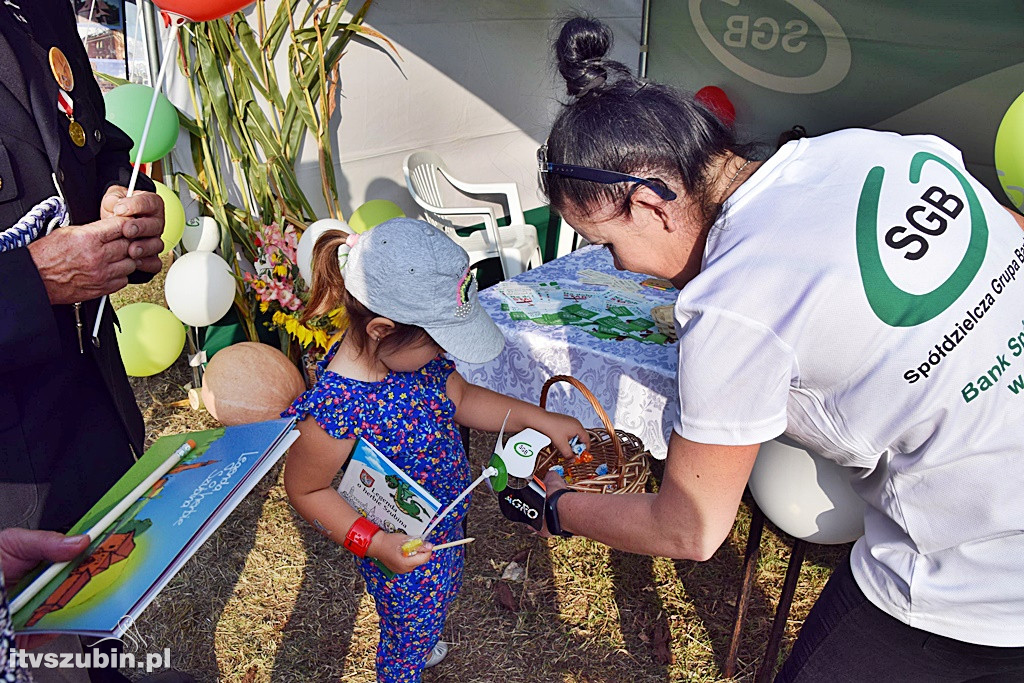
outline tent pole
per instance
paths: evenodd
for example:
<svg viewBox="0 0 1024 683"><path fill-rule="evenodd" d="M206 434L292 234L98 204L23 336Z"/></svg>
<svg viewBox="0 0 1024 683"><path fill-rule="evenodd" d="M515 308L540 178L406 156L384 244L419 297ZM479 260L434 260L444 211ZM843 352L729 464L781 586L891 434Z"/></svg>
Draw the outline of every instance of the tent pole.
<svg viewBox="0 0 1024 683"><path fill-rule="evenodd" d="M158 15L153 5L146 0L135 0L138 12L136 21L141 21L146 35L147 58L149 67L149 81L151 85L160 68L160 55L159 46L160 32Z"/></svg>
<svg viewBox="0 0 1024 683"><path fill-rule="evenodd" d="M638 69L638 76L641 78L646 78L648 69L649 33L650 0L643 0L641 22L640 51Z"/></svg>

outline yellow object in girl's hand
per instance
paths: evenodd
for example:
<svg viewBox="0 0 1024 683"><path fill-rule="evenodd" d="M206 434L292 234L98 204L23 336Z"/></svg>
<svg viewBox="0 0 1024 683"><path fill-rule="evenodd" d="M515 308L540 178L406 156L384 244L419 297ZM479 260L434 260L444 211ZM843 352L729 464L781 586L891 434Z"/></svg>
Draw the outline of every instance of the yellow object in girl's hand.
<svg viewBox="0 0 1024 683"><path fill-rule="evenodd" d="M423 544L423 539L419 538L413 538L402 544L401 549L403 556L410 557L417 553L417 549Z"/></svg>
<svg viewBox="0 0 1024 683"><path fill-rule="evenodd" d="M423 544L423 540L419 538L413 538L403 544L401 549L403 556L410 557L418 552L418 550ZM473 542L475 540L474 536L434 546L429 552L448 548L455 547Z"/></svg>

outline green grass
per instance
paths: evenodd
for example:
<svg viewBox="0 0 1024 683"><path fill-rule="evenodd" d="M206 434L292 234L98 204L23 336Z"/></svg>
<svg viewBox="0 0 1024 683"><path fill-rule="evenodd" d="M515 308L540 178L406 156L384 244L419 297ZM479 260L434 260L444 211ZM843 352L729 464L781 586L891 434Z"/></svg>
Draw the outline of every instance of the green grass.
<svg viewBox="0 0 1024 683"><path fill-rule="evenodd" d="M729 538L709 561L702 563L629 555L585 539L542 539L502 518L493 496L482 490L473 496L468 525L477 542L468 546L464 586L447 622L443 638L454 644L447 660L425 674L424 681L548 683L691 681L719 681L731 637L749 518L749 501L745 501ZM352 681L373 681L378 618L350 554L317 534L290 509L282 484L280 464L264 479L146 610L137 626L148 652L170 648L172 665L205 681ZM793 541L768 524L762 542L759 566L739 651L737 680L752 681L766 644ZM182 404L192 374L183 358L164 374L132 380L146 419L148 442L162 435L215 427L213 417ZM781 652L783 658L816 596L848 547L811 546L802 569ZM145 286L133 286L113 299L116 307L135 300L163 303L160 280ZM494 435L473 432L469 454L475 473L489 456ZM501 579L513 560L525 570L518 579Z"/></svg>

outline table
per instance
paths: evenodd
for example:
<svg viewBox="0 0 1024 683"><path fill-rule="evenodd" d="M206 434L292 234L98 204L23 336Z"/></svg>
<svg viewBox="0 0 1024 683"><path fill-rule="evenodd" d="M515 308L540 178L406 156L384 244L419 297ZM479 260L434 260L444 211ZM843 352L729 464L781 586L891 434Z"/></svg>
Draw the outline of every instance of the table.
<svg viewBox="0 0 1024 683"><path fill-rule="evenodd" d="M677 403L677 382L678 344L645 343L633 340L603 340L571 325L541 325L528 320L513 320L501 306L505 299L496 286L480 291L479 300L505 335L505 350L493 361L483 364L457 363L458 370L468 381L534 404L538 402L543 382L555 375L571 375L587 386L596 396L616 427L639 437L655 458L665 459ZM587 246L513 278L512 283L556 282L564 288L599 290L607 288L581 283L577 272L589 269L639 282L649 276L615 270L610 252L598 246ZM598 419L588 402L569 385L560 382L550 389L547 408L574 416L588 427L599 426ZM638 294L653 306L674 303L678 292L642 287Z"/></svg>

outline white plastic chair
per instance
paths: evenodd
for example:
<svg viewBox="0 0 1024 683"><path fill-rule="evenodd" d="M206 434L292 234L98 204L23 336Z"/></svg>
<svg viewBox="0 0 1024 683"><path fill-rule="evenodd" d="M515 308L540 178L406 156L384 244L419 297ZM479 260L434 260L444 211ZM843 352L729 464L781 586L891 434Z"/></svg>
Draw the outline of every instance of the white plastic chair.
<svg viewBox="0 0 1024 683"><path fill-rule="evenodd" d="M445 232L469 253L471 266L487 258L499 257L504 278L510 278L542 263L542 256L535 227L526 223L516 183L468 183L454 178L439 155L427 149L411 153L405 160L403 167L407 187L413 199L423 209L426 220ZM454 188L464 195L503 195L509 211L510 225L499 227L493 209L487 206L451 206L445 201L438 175L442 177ZM455 229L467 226L454 223L451 218L476 217L483 219L485 230L478 230L467 236L459 236Z"/></svg>
<svg viewBox="0 0 1024 683"><path fill-rule="evenodd" d="M559 217L558 233L555 256L557 258L564 256L590 243L578 233L566 222L564 218Z"/></svg>

